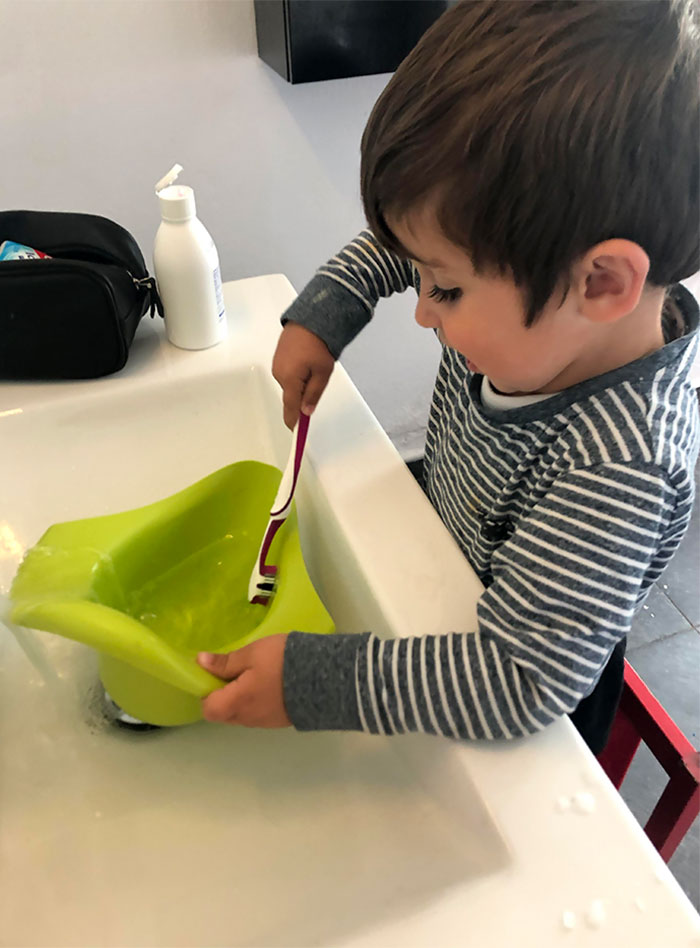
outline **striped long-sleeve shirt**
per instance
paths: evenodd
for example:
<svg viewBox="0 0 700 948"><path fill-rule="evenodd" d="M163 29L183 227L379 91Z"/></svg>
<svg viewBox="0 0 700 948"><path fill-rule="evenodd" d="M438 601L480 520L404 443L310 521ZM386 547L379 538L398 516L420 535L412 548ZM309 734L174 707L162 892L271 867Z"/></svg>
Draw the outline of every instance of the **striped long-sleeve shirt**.
<svg viewBox="0 0 700 948"><path fill-rule="evenodd" d="M469 372L464 356L444 346L433 396L425 452L426 489L436 510L486 587L477 607L478 627L470 632L381 640L372 634L324 637L292 632L285 651L284 692L289 716L298 729L360 729L375 733L419 731L471 739L511 738L536 731L577 706L594 688L615 645L626 635L635 612L671 558L687 528L691 511L699 426L696 395L687 378L696 346L698 308L692 296L680 285L669 292L664 321L668 341L660 350L622 367L530 404L503 410L486 397L484 377ZM370 319L379 298L419 285L414 265L381 248L368 230L363 232L319 271L283 316L317 333L336 357Z"/></svg>

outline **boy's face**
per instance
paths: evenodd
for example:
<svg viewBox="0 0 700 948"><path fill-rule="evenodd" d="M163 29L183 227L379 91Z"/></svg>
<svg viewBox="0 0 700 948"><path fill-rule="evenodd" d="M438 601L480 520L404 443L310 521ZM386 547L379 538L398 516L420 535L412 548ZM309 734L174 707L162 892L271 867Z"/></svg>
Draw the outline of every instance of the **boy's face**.
<svg viewBox="0 0 700 948"><path fill-rule="evenodd" d="M578 311L576 290L573 286L561 306L562 292L555 292L536 322L528 329L525 325L525 310L521 292L511 279L498 275L477 275L467 254L443 236L431 214L427 211L398 218L388 215L387 224L410 255L422 279L415 317L420 326L437 329L440 341L465 356L470 370L485 374L498 390L507 393L527 393L557 389L556 380L585 350L591 339L591 323Z"/></svg>

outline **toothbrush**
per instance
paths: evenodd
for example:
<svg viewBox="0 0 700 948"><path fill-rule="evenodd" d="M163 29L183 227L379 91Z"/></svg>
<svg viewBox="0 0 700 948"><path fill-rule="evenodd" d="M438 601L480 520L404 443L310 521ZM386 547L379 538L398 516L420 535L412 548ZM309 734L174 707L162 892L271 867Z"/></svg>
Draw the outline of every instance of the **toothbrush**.
<svg viewBox="0 0 700 948"><path fill-rule="evenodd" d="M276 495L273 503L258 555L250 577L248 592L248 599L252 604L268 605L276 589L277 566L265 563L273 539L289 514L297 482L309 425L309 416L301 413L294 429L292 448Z"/></svg>

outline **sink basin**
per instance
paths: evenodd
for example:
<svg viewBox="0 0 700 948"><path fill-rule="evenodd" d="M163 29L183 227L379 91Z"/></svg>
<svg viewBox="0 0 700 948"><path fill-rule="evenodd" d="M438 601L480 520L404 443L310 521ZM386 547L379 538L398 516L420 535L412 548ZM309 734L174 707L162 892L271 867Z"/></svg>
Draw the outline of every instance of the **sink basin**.
<svg viewBox="0 0 700 948"><path fill-rule="evenodd" d="M0 438L4 461L0 485L0 942L10 947L171 948L178 946L337 946L363 948L458 946L541 948L592 944L685 948L700 938L699 917L600 768L566 718L523 741L469 743L427 737L251 730L201 723L137 734L120 731L105 721L97 654L84 644L45 632L2 628L3 604L23 556L52 524L115 514L158 502L242 460L283 467L291 437L281 421L280 393L269 372L282 310L293 300L293 288L280 274L225 285L231 337L210 351L185 352L168 345L160 325L141 324L126 369L112 378L82 384L0 384ZM310 580L338 631L400 636L475 629L480 583L340 365L312 418L296 503L300 544ZM601 931L591 930L587 913L602 904L608 916ZM581 814L571 803L583 791L596 807Z"/></svg>
<svg viewBox="0 0 700 948"><path fill-rule="evenodd" d="M338 945L501 870L510 859L502 834L450 742L418 735L392 739L358 734L247 730L203 723L144 734L122 733L101 716L97 655L83 644L45 632L17 630L17 638L0 628L0 929L4 943L18 946ZM174 351L150 325L142 328L127 373L101 382L35 388L1 387L0 435L10 467L4 470L0 519L0 592L6 594L24 553L35 545L48 524L114 514L159 501L234 463L249 460L282 467L290 437L282 423L280 395L267 369L278 326L276 313L267 333L242 330L216 351L193 354ZM426 543L418 515L414 532L405 521L406 502L422 512L423 496L382 434L377 464L368 466L347 395L348 382L340 368L312 421L297 502L299 532L308 574L339 632L375 631L385 635L410 632L410 618L398 620L395 592L426 582L436 623L442 622L451 592L437 587L410 542ZM344 490L343 472L356 463L372 482L374 498L356 486L347 492L344 516L332 491ZM384 571L369 563L356 537L368 525ZM381 518L390 514L404 529L392 531ZM226 308L235 313L230 286Z"/></svg>

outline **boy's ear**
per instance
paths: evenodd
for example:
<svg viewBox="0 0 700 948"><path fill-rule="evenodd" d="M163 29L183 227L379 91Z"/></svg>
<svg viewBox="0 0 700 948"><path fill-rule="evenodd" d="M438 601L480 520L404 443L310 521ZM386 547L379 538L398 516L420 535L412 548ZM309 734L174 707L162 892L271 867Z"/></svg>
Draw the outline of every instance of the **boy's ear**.
<svg viewBox="0 0 700 948"><path fill-rule="evenodd" d="M584 316L595 322L613 322L633 311L638 304L648 275L650 263L648 255L638 244L626 239L614 238L600 243L591 248L580 261L577 277L580 309Z"/></svg>

